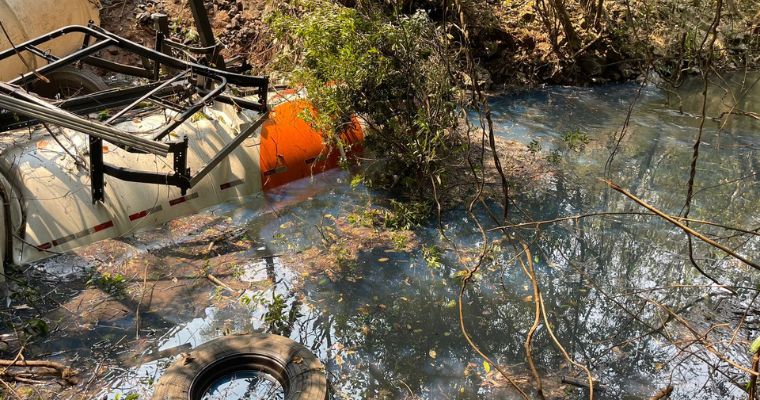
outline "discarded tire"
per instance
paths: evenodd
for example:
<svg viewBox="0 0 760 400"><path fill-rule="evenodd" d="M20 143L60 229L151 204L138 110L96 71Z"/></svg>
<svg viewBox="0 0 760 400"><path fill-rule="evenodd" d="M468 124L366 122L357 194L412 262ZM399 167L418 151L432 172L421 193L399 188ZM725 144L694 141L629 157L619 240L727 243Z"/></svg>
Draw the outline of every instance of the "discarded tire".
<svg viewBox="0 0 760 400"><path fill-rule="evenodd" d="M45 82L38 80L33 86L32 91L40 96L52 99L59 98L63 99L95 93L109 88L103 79L91 71L67 66L47 74L46 77L50 82Z"/></svg>
<svg viewBox="0 0 760 400"><path fill-rule="evenodd" d="M200 400L213 383L225 376L238 371L260 371L268 374L277 380L285 391L285 400L326 400L328 392L324 366L314 354L302 345L282 336L266 334L246 334L221 337L201 345L182 357L168 368L156 387L152 400Z"/></svg>

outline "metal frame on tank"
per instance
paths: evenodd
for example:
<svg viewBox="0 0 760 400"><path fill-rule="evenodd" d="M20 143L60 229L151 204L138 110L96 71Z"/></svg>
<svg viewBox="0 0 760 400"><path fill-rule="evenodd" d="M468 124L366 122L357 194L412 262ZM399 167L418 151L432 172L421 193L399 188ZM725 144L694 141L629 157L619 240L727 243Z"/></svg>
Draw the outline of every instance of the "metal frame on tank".
<svg viewBox="0 0 760 400"><path fill-rule="evenodd" d="M68 26L18 45L0 53L0 61L27 52L46 60L48 64L0 85L0 132L47 123L73 129L88 135L92 202L96 203L104 201L104 176L108 175L126 181L179 187L183 194L196 184L249 136L259 128L267 118L268 109L267 104L268 78L264 76L251 76L210 67L209 63L218 64L218 46L195 48L167 39L161 30L157 30L155 48L148 48L107 31L91 23L89 26ZM175 129L212 102L219 102L260 113L259 119L228 143L200 170L193 172L187 168L188 138L171 138ZM29 92L28 88L47 74L65 67L81 67L83 64L134 78L138 83L131 87L114 89L59 100L43 99ZM103 161L103 140L132 153L147 153L162 156L172 155L173 174L161 174L110 165ZM116 128L117 123L130 120L131 113L151 107L170 111L174 114L167 123L151 131L149 137L138 135ZM47 42L71 34L84 35L82 46L78 51L60 58L42 50ZM99 56L101 52L112 49L134 55L142 59L142 67L118 63ZM99 122L85 117L94 113L107 116ZM239 97L240 92L249 98Z"/></svg>

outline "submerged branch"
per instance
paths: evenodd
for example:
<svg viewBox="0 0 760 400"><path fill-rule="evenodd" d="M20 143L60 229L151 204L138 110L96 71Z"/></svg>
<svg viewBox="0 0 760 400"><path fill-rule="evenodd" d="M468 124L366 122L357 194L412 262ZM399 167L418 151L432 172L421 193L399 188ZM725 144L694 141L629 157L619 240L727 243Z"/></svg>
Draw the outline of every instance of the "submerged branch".
<svg viewBox="0 0 760 400"><path fill-rule="evenodd" d="M525 400L529 400L530 398L517 384L503 368L494 362L485 354L479 348L472 340L469 335L464 324L463 299L467 283L470 277L466 277L461 287L458 300L459 320L461 332L467 342L476 353L492 366L499 371L499 372L509 383L512 386L518 391Z"/></svg>
<svg viewBox="0 0 760 400"><path fill-rule="evenodd" d="M643 207L649 210L658 216L673 224L681 229L688 235L695 237L708 244L721 250L747 265L759 270L760 270L760 265L748 259L725 246L711 239L680 222L675 218L661 211L609 180L602 179L602 181L608 184L613 189L624 195Z"/></svg>
<svg viewBox="0 0 760 400"><path fill-rule="evenodd" d="M25 360L21 359L9 360L0 359L0 366L4 367L1 373L1 376L13 379L17 376L24 378L28 378L31 376L52 376L59 377L67 383L72 385L78 382L77 377L78 373L74 370L58 362L42 360ZM20 373L9 371L8 368L29 368L31 372L25 373Z"/></svg>
<svg viewBox="0 0 760 400"><path fill-rule="evenodd" d="M542 309L542 303L540 299L540 293L530 250L526 244L522 243L523 250L528 264L527 268L521 256L519 260L532 284L533 294L533 300L535 307L534 321L527 334L525 339L524 346L529 367L536 382L536 390L540 399L544 399L543 387L541 379L534 362L532 354L532 343L533 337L541 321Z"/></svg>
<svg viewBox="0 0 760 400"><path fill-rule="evenodd" d="M757 371L747 368L741 365L716 349L714 344L707 340L707 336L709 332L701 333L684 319L683 317L665 305L652 299L641 296L639 296L641 299L653 304L658 307L664 310L667 314L671 316L689 331L694 338L694 342L700 344L710 353L714 355L724 362L737 369L755 377L760 375Z"/></svg>

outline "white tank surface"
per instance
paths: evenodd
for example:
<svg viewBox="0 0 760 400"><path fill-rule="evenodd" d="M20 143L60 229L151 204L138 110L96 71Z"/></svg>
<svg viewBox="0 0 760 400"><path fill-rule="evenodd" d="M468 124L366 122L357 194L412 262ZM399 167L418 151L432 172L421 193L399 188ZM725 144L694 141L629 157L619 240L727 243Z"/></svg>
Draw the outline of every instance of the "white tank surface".
<svg viewBox="0 0 760 400"><path fill-rule="evenodd" d="M88 147L87 135L66 129L59 137L66 151L43 129L37 129L31 135L25 130L11 132L0 143L4 171L13 183L6 186L6 192L12 193L11 203L18 202L24 205L23 216L15 219L13 229L21 233L13 242L11 263L24 264L103 239L123 235L170 220L179 216L193 213L230 199L261 192L261 181L259 177L259 130L249 137L196 185L184 195L175 187L123 181L106 176L105 201L93 204L90 188L90 172L83 162L78 164L70 154L86 154ZM261 116L254 112L238 112L231 106L217 103L203 111L204 116L182 124L174 133L179 136L185 135L189 138L188 167L197 172L241 131L255 122ZM131 153L104 142L104 160L113 166L133 168L137 166L144 171L170 174L172 170L171 162L161 156ZM150 115L138 121L132 121L117 125L119 129L141 131L165 123L164 115Z"/></svg>
<svg viewBox="0 0 760 400"><path fill-rule="evenodd" d="M71 25L87 25L90 20L99 23L99 5L97 0L0 0L0 21L11 40L13 44L22 43L56 29ZM34 56L27 51L22 54L24 61L16 57L0 61L0 81L7 81L29 71L29 68L37 68L48 63L44 59ZM41 50L48 52L53 55L59 57L73 53L82 46L84 34L71 34L48 42ZM0 34L0 50L10 49L12 46L5 34Z"/></svg>

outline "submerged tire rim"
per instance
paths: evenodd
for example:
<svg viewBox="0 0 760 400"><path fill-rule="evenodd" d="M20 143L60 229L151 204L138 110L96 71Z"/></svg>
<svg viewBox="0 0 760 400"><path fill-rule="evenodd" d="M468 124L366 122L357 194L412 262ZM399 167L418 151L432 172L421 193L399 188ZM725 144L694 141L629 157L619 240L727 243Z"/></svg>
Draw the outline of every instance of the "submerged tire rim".
<svg viewBox="0 0 760 400"><path fill-rule="evenodd" d="M265 373L276 379L281 386L284 392L284 397L287 398L289 393L289 379L286 370L286 366L277 360L260 354L252 353L236 353L219 359L202 369L193 380L188 393L188 400L200 400L206 392L215 382L224 377L235 372L256 370Z"/></svg>

